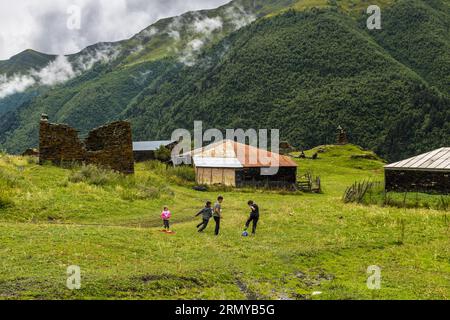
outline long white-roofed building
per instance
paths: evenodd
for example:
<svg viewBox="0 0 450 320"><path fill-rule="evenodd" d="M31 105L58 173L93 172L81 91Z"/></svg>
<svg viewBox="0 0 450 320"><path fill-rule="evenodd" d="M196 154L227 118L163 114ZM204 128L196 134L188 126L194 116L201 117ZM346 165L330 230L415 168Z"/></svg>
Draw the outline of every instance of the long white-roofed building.
<svg viewBox="0 0 450 320"><path fill-rule="evenodd" d="M450 194L450 147L445 147L385 166L385 185L387 191L408 192L416 192L435 193Z"/></svg>

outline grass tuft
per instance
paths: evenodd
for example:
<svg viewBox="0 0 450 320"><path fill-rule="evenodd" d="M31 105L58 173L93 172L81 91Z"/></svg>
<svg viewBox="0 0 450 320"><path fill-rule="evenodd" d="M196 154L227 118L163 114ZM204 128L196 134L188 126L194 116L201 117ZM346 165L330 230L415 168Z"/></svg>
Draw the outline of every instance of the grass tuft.
<svg viewBox="0 0 450 320"><path fill-rule="evenodd" d="M113 185L119 183L120 180L125 179L122 175L113 171L105 169L92 165L88 165L74 170L68 180L73 183L85 183L93 185L100 186Z"/></svg>
<svg viewBox="0 0 450 320"><path fill-rule="evenodd" d="M2 188L1 190L0 188L0 210L10 208L14 206L14 202L9 192L8 192Z"/></svg>

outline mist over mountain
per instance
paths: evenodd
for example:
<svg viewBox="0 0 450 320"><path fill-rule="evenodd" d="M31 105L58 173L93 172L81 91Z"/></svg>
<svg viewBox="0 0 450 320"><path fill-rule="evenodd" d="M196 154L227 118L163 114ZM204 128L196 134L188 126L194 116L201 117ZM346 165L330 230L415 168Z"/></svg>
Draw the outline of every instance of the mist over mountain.
<svg viewBox="0 0 450 320"><path fill-rule="evenodd" d="M326 143L333 143L336 126L341 125L347 129L352 142L371 149L392 160L448 144L450 133L450 0L393 0L371 1L382 8L382 30L369 30L366 26L368 2L364 1L237 0L216 9L190 12L178 17L161 20L127 40L93 45L74 55L54 56L28 50L0 63L0 149L18 153L29 147L37 147L39 115L46 112L52 122L63 122L76 127L84 133L108 121L127 119L132 122L135 140L168 139L173 130L179 128L191 129L195 120L203 120L205 128L279 128L283 139L300 148L307 148Z"/></svg>

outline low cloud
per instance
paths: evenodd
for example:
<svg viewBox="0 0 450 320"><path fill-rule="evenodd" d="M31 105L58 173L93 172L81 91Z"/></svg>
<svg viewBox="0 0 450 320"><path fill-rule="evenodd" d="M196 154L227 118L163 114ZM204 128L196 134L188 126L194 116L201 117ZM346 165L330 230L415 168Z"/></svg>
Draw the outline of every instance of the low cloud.
<svg viewBox="0 0 450 320"><path fill-rule="evenodd" d="M212 8L229 1L227 0L196 0L188 2L181 0L107 0L60 0L57 4L52 0L40 0L39 5L31 0L18 0L12 5L0 2L0 58L30 47L45 52L65 54L78 51L85 46L102 41L120 40L131 36L133 32L141 30L156 20L168 16L176 15L185 11L203 8ZM176 44L171 49L179 55L179 61L189 66L194 65L204 46L223 30L225 24L237 30L253 22L257 16L247 12L239 4L226 9L224 16L209 17L194 13L189 16L177 16L164 31L153 27L144 30L136 36L141 39L149 38L161 32L168 34L177 43L187 37L185 46L179 50ZM31 69L24 74L15 74L11 76L0 75L0 99L12 94L24 91L33 86L52 86L63 83L90 69L97 63L106 63L117 58L121 50L109 45L97 46L97 50L86 50L75 60L60 54L56 59L40 70ZM82 29L73 31L66 28L67 17L66 11L70 4L82 6ZM136 53L143 49L142 45L133 49L132 53ZM16 18L20 11L20 20ZM168 6L172 3L175 7ZM14 24L19 24L16 29Z"/></svg>
<svg viewBox="0 0 450 320"><path fill-rule="evenodd" d="M214 31L219 30L221 30L223 26L223 22L221 17L217 17L213 18L205 17L207 18L197 18L195 22L194 23L194 28L195 32L203 34L207 36L211 35Z"/></svg>
<svg viewBox="0 0 450 320"><path fill-rule="evenodd" d="M52 86L57 84L62 83L72 78L76 75L72 65L65 56L58 56L55 60L51 62L45 67L39 71L31 73L31 77L35 78L37 83L41 85L48 86Z"/></svg>
<svg viewBox="0 0 450 320"><path fill-rule="evenodd" d="M159 29L155 27L151 27L147 29L146 29L139 34L138 37L138 38L142 40L143 39L147 39L152 37L159 33Z"/></svg>
<svg viewBox="0 0 450 320"><path fill-rule="evenodd" d="M14 75L8 78L4 75L0 75L0 99L4 98L15 93L24 91L31 86L35 85L36 81L32 77L20 75Z"/></svg>
<svg viewBox="0 0 450 320"><path fill-rule="evenodd" d="M254 14L246 12L244 8L238 5L234 5L226 9L224 19L219 16L213 18L196 15L193 22L190 23L186 28L188 33L195 33L196 37L187 44L180 54L179 61L188 66L193 66L197 61L197 57L204 47L213 37L216 32L221 32L225 24L230 25L235 31L246 26L256 20L256 16ZM178 19L170 25L169 35L174 32L178 33L178 39L180 39L181 21Z"/></svg>
<svg viewBox="0 0 450 320"><path fill-rule="evenodd" d="M230 1L228 0L89 0L17 0L13 1L4 0L0 2L0 59L6 59L26 49L32 49L42 52L62 55L75 53L90 45L101 42L111 42L126 39L131 37L160 19L179 15L188 11L215 8ZM68 9L72 6L78 6L81 10L81 30L70 30L67 26L67 22L70 16Z"/></svg>
<svg viewBox="0 0 450 320"><path fill-rule="evenodd" d="M188 66L193 66L196 62L198 54L200 53L206 43L210 41L214 35L215 32L220 32L223 28L223 21L221 17L217 17L211 18L207 17L197 16L194 21L189 27L189 31L194 33L198 36L189 42L181 54L179 61L183 63Z"/></svg>
<svg viewBox="0 0 450 320"><path fill-rule="evenodd" d="M53 86L64 83L90 69L97 63L107 63L117 58L121 51L109 45L104 45L93 51L85 52L79 55L76 59L71 62L67 56L58 56L46 66L39 70L31 69L24 74L15 74L9 78L5 75L0 75L0 99L1 99L13 94L22 92L34 86Z"/></svg>
<svg viewBox="0 0 450 320"><path fill-rule="evenodd" d="M234 5L226 9L226 13L225 16L227 20L230 24L234 25L235 30L241 29L256 20L257 17L254 14L246 12L244 8L243 7L238 5Z"/></svg>
<svg viewBox="0 0 450 320"><path fill-rule="evenodd" d="M184 25L184 19L181 15L180 17L174 17L171 22L167 27L165 31L168 35L176 41L180 40L181 38L181 32Z"/></svg>

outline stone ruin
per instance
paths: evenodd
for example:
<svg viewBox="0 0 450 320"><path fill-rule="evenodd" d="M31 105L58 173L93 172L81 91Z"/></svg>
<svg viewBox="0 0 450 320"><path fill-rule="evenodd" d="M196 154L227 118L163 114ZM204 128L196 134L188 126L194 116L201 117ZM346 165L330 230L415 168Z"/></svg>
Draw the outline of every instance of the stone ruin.
<svg viewBox="0 0 450 320"><path fill-rule="evenodd" d="M283 155L288 155L290 153L295 151L295 149L289 142L285 141L281 141L279 145L279 153Z"/></svg>
<svg viewBox="0 0 450 320"><path fill-rule="evenodd" d="M39 150L38 150L34 148L28 148L30 149L26 149L22 154L22 156L31 157L39 157Z"/></svg>
<svg viewBox="0 0 450 320"><path fill-rule="evenodd" d="M134 163L131 126L129 122L121 121L116 122L97 128L90 132L87 138L83 141L79 140L78 131L67 125L49 123L47 115L42 115L40 123L39 144L39 163L42 164L49 161L58 166L65 164L77 163L90 164L108 168L121 173L128 174L134 174Z"/></svg>
<svg viewBox="0 0 450 320"><path fill-rule="evenodd" d="M337 145L347 145L349 143L348 140L346 131L340 126L337 129Z"/></svg>

